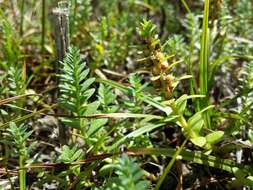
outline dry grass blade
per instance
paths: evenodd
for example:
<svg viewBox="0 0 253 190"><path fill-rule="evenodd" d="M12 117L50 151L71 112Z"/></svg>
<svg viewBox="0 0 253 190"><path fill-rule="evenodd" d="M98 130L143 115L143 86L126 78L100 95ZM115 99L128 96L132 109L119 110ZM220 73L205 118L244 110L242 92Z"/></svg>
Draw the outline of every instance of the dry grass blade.
<svg viewBox="0 0 253 190"><path fill-rule="evenodd" d="M37 94L25 94L23 95L16 96L14 97L8 98L1 100L0 101L0 105L3 105L16 100L26 97L31 96L37 96L41 97L41 95Z"/></svg>

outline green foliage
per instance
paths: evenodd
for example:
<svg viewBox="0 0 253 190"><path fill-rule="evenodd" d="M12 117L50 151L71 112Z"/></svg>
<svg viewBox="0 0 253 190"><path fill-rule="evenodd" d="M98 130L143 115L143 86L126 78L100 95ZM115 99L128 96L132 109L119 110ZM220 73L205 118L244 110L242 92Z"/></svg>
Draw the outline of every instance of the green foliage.
<svg viewBox="0 0 253 190"><path fill-rule="evenodd" d="M98 91L98 101L90 102L89 100L95 92L95 89L90 87L95 80L95 78L88 78L89 70L81 60L80 54L78 49L73 47L69 49L69 51L66 56L66 57L62 63L62 71L60 75L60 82L59 86L61 95L59 101L60 106L77 118L63 118L61 119L64 124L73 128L73 135L80 133L83 139L87 145L87 148L93 144L99 143L94 147L94 151L103 147L101 143L103 138L99 135L105 133L101 131L103 126L105 126L109 119L104 118L100 119L87 119L83 116L99 113L98 109L99 109L101 103L102 110L103 110L109 113L116 111L117 107L112 104L115 100L116 96L112 96L108 89L101 85ZM77 137L73 136L73 142Z"/></svg>
<svg viewBox="0 0 253 190"><path fill-rule="evenodd" d="M71 28L70 29L73 36L76 32L76 28L78 28L78 26L88 23L88 21L92 15L92 11L91 0L71 0L71 6L70 23Z"/></svg>
<svg viewBox="0 0 253 190"><path fill-rule="evenodd" d="M33 131L27 131L27 126L23 124L22 124L18 126L14 123L10 122L10 127L6 129L5 137L6 138L2 141L9 145L11 145L15 148L13 150L17 152L18 154L23 156L26 158L28 158L29 154L35 146L36 142L28 146L27 141L28 139L31 135Z"/></svg>
<svg viewBox="0 0 253 190"><path fill-rule="evenodd" d="M22 77L23 73L22 72L22 68L20 64L16 66L11 66L9 70L8 77L8 82L10 91L10 95L15 96L24 94L26 87L26 82Z"/></svg>
<svg viewBox="0 0 253 190"><path fill-rule="evenodd" d="M250 62L243 67L241 72L240 83L238 90L239 97L238 95L237 100L237 101L240 105L238 108L237 112L238 114L242 119L235 122L235 126L237 127L237 131L235 127L234 129L234 133L235 131L240 132L238 128L244 131L245 130L249 140L252 142L252 135L251 137L252 129L252 123L253 119L251 111L253 107L253 95L252 91L253 87L253 80L252 75L253 69L252 62Z"/></svg>
<svg viewBox="0 0 253 190"><path fill-rule="evenodd" d="M143 20L142 24L141 22L141 26L138 30L139 34L142 38L146 38L155 37L157 32L156 30L156 26L154 25L153 25L152 21L148 20Z"/></svg>
<svg viewBox="0 0 253 190"><path fill-rule="evenodd" d="M208 27L209 19L209 0L206 0L204 4L205 6L203 16L202 31L201 44L200 55L199 74L200 75L199 78L200 84L199 82L200 94L206 95L206 98L205 99L204 97L199 106L199 111L205 107L209 105L208 83L208 72L210 71L209 56L209 43L208 45L209 39L209 25ZM205 112L204 114L204 118L205 124L208 128L211 128L210 120L210 116L209 112Z"/></svg>
<svg viewBox="0 0 253 190"><path fill-rule="evenodd" d="M75 161L81 160L82 159L84 155L83 151L76 146L75 146L72 148L71 148L68 146L64 145L62 149L62 154L60 155L59 160L60 161L64 163L71 163Z"/></svg>
<svg viewBox="0 0 253 190"><path fill-rule="evenodd" d="M33 131L27 131L27 126L23 124L17 126L15 123L11 122L9 128L7 128L5 133L4 134L5 138L2 142L9 146L12 146L12 151L16 152L18 154L19 158L19 169L20 167L19 174L19 187L21 190L25 190L26 188L26 170L24 169L26 162L29 158L29 156L33 149L37 143L36 141L29 145L28 144L27 142Z"/></svg>
<svg viewBox="0 0 253 190"><path fill-rule="evenodd" d="M119 158L117 163L113 164L106 165L99 171L103 172L107 171L114 170L116 176L109 179L105 186L104 185L103 189L110 190L127 190L125 189L133 190L138 189L142 190L146 190L148 188L149 184L148 180L143 180L144 175L143 171L135 161L135 160L130 159L126 156L121 157L123 158Z"/></svg>
<svg viewBox="0 0 253 190"><path fill-rule="evenodd" d="M136 75L137 74L133 74L129 76L129 81L131 86L129 88L128 86L128 91L129 91L132 97L129 101L125 101L124 103L127 107L128 109L134 113L140 113L142 109L141 105L143 101L141 98L143 94L146 87L147 87L148 83L143 84L142 85L140 76Z"/></svg>
<svg viewBox="0 0 253 190"><path fill-rule="evenodd" d="M174 167L176 159L183 159L182 167L186 166L190 169L183 179L183 187L178 184L176 188L190 188L198 185L202 188L200 181L206 178L216 180L206 184L204 188L212 188L217 184L218 188L228 189L246 186L252 187L252 151L253 135L252 124L253 94L252 37L253 1L245 0L166 1L136 0L104 0L96 1L86 0L56 1L0 1L0 93L0 161L3 166L1 172L1 179L8 181L12 189L16 188L16 177L18 168L20 189L26 189L26 171L24 167L29 167L29 174L34 179L27 182L31 188L49 189L51 185L56 189L147 189L153 187L160 188L163 182L167 185L167 179L171 179L169 172L174 174L178 178L180 162ZM69 16L71 45L60 65L60 72L56 73L54 65L55 55L52 31L48 21L55 22L50 11L57 4L61 11ZM56 132L63 124L71 135L66 135L66 145L59 145ZM201 170L204 165L215 168L204 175L193 170L196 163ZM138 166L137 161L121 154L140 155L138 162L145 167L145 172ZM38 93L40 98L35 98L25 95L30 92ZM144 179L144 173L152 183ZM63 35L62 30L54 35ZM29 127L20 122L29 123ZM58 127L58 119L62 122ZM40 163L27 165L32 162ZM29 160L31 154L34 158ZM175 147L182 144L180 148Z"/></svg>
<svg viewBox="0 0 253 190"><path fill-rule="evenodd" d="M77 161L82 160L84 157L84 152L78 146L70 147L66 145L65 144L62 148L62 153L59 158L58 161L62 163L71 164L72 164ZM60 177L64 177L71 176L71 174L78 176L80 175L80 166L76 165L78 166L73 166L68 169L68 170L61 172L62 173L58 176Z"/></svg>
<svg viewBox="0 0 253 190"><path fill-rule="evenodd" d="M115 105L116 97L117 99L117 94L114 93L112 88L110 86L104 85L101 83L98 90L98 100L100 103L102 107L103 112L106 113L112 113L117 111L119 106Z"/></svg>
<svg viewBox="0 0 253 190"><path fill-rule="evenodd" d="M1 34L3 39L0 44L3 51L0 54L0 56L3 56L5 62L7 62L7 64L2 64L0 61L2 67L7 70L9 65L10 66L16 64L19 58L20 52L20 43L18 39L17 35L11 23L6 19L0 9L0 17L1 19L0 24L1 30L0 34Z"/></svg>
<svg viewBox="0 0 253 190"><path fill-rule="evenodd" d="M79 10L78 9L77 18L76 16L77 21L83 20L86 21L89 19L92 14L92 9L91 0L84 0L76 2L79 4L77 6Z"/></svg>
<svg viewBox="0 0 253 190"><path fill-rule="evenodd" d="M63 62L61 62L62 67L60 75L59 74L60 80L60 85L59 85L61 96L59 102L62 108L69 111L76 116L82 116L91 108L88 103L89 98L92 96L96 89L89 87L95 80L95 78L87 78L90 69L86 68L86 64L82 62L79 52L78 48L71 47L69 51ZM64 122L72 127L80 129L84 134L84 127L82 123L82 119L71 119L62 121Z"/></svg>

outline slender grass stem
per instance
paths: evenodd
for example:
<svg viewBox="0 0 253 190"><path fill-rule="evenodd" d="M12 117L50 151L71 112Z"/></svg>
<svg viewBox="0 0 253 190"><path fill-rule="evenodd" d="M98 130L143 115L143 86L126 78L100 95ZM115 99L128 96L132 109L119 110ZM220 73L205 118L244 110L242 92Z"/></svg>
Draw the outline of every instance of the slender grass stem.
<svg viewBox="0 0 253 190"><path fill-rule="evenodd" d="M162 183L167 175L170 171L170 170L177 158L180 154L187 141L187 140L186 138L178 150L176 151L171 160L165 169L162 175L159 179L156 188L155 186L155 190L159 190L161 185L162 185Z"/></svg>
<svg viewBox="0 0 253 190"><path fill-rule="evenodd" d="M25 115L21 117L18 117L12 120L0 125L0 129L3 128L5 128L9 126L10 122L15 122L15 123L23 121L34 116L42 113L48 110L50 110L56 107L57 106L55 103L54 105L47 107L46 107L42 109L29 114Z"/></svg>
<svg viewBox="0 0 253 190"><path fill-rule="evenodd" d="M19 166L21 169L19 171L19 184L20 190L26 190L26 172L24 168L25 158L25 156L24 155L20 155L19 158Z"/></svg>
<svg viewBox="0 0 253 190"><path fill-rule="evenodd" d="M185 1L186 0L181 0L181 2L185 8L188 13L191 13L191 11L188 5Z"/></svg>

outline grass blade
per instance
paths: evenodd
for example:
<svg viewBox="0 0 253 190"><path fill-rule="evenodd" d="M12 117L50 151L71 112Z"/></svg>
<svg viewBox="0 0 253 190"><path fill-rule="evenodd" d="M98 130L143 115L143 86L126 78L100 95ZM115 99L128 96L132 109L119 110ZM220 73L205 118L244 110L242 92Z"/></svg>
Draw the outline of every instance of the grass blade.
<svg viewBox="0 0 253 190"><path fill-rule="evenodd" d="M200 59L199 72L200 90L200 94L202 94L206 96L206 97L199 101L198 111L202 110L204 107L208 106L209 102L208 93L208 83L209 63L208 58L209 50L209 46L208 42L209 38L209 30L208 26L209 18L209 0L205 0L204 13L203 21L202 26L202 35L201 42ZM208 111L204 113L203 114L203 115L206 127L210 128L210 118L209 111Z"/></svg>
<svg viewBox="0 0 253 190"><path fill-rule="evenodd" d="M31 96L37 96L41 97L41 95L37 94L23 94L25 95L21 95L13 97L8 98L1 100L0 101L0 105L3 105L16 100L26 97Z"/></svg>
<svg viewBox="0 0 253 190"><path fill-rule="evenodd" d="M160 123L162 124L152 125L148 125L140 128L128 134L120 139L107 149L110 151L112 151L127 140L127 139L131 138L135 138L143 134L151 131L164 125L166 124L164 123Z"/></svg>
<svg viewBox="0 0 253 190"><path fill-rule="evenodd" d="M11 122L14 122L15 123L23 121L35 116L36 115L40 114L48 110L50 110L56 107L57 106L55 103L54 105L44 108L40 110L26 115L21 117L16 118L3 124L0 124L0 129L3 128L4 128L8 127Z"/></svg>

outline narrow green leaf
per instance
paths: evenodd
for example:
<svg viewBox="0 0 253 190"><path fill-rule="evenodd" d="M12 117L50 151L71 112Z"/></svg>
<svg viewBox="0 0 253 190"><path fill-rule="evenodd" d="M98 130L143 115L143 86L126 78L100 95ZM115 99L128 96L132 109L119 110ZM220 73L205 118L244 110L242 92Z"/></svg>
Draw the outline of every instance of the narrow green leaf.
<svg viewBox="0 0 253 190"><path fill-rule="evenodd" d="M74 103L73 104L70 100L68 101L65 99L60 99L60 104L59 102L60 107L61 107L74 113L76 113L76 111L77 111L75 106Z"/></svg>
<svg viewBox="0 0 253 190"><path fill-rule="evenodd" d="M81 111L85 110L86 111L82 114L84 115L89 115L97 113L97 110L100 105L100 102L99 101L95 101L87 105L85 105L84 109Z"/></svg>
<svg viewBox="0 0 253 190"><path fill-rule="evenodd" d="M90 137L99 131L108 121L108 119L104 118L102 119L96 119L91 121L90 123L90 127L87 131L87 135Z"/></svg>
<svg viewBox="0 0 253 190"><path fill-rule="evenodd" d="M79 82L83 81L87 76L90 70L88 69L85 70L79 75L80 79L79 77Z"/></svg>
<svg viewBox="0 0 253 190"><path fill-rule="evenodd" d="M209 39L209 30L208 26L209 18L209 0L205 0L203 23L202 24L202 36L201 41L200 58L199 73L200 89L200 93L207 96L203 99L199 101L199 106L198 110L200 110L207 106L208 106L209 102L208 93L208 84L209 66L209 62L208 57L209 51L209 47L208 43ZM203 116L204 116L205 126L206 124L207 128L211 128L209 112L205 112Z"/></svg>
<svg viewBox="0 0 253 190"><path fill-rule="evenodd" d="M178 79L179 81L182 80L194 78L193 77L192 75L185 75L183 76Z"/></svg>
<svg viewBox="0 0 253 190"><path fill-rule="evenodd" d="M190 118L189 119L187 123L188 123L188 124L196 134L200 134L202 128L204 124L204 119L203 121L202 115L201 113L197 113L195 114Z"/></svg>
<svg viewBox="0 0 253 190"><path fill-rule="evenodd" d="M72 161L78 160L82 157L83 153L82 149L80 149L75 152L74 153L72 157Z"/></svg>
<svg viewBox="0 0 253 190"><path fill-rule="evenodd" d="M96 89L92 88L87 90L83 93L85 94L82 94L81 99L81 103L85 102L86 101L94 94L95 90Z"/></svg>
<svg viewBox="0 0 253 190"><path fill-rule="evenodd" d="M149 104L150 105L151 105L160 110L166 113L167 116L171 114L172 113L172 109L171 108L160 103L148 96L142 95L141 97L142 101L143 101Z"/></svg>
<svg viewBox="0 0 253 190"><path fill-rule="evenodd" d="M200 93L206 95L207 95L208 77L208 52L209 48L208 44L209 36L209 30L208 26L209 18L208 20L209 14L209 0L205 0L204 15L202 26L202 37L201 42L200 61Z"/></svg>
<svg viewBox="0 0 253 190"><path fill-rule="evenodd" d="M155 115L147 114L142 114L126 113L108 113L104 114L97 114L87 115L84 117L89 118L147 118L151 120L152 119L162 119L165 117Z"/></svg>
<svg viewBox="0 0 253 190"><path fill-rule="evenodd" d="M84 92L95 80L95 78L90 78L86 80L81 84L81 92Z"/></svg>
<svg viewBox="0 0 253 190"><path fill-rule="evenodd" d="M203 121L202 113L214 107L215 106L211 105L207 107L200 111L196 113L190 118L189 118L187 122L190 127L197 133L195 134L200 134L202 128L204 124L204 119Z"/></svg>
<svg viewBox="0 0 253 190"><path fill-rule="evenodd" d="M176 100L175 102L176 104L180 104L180 102L190 99L197 98L203 98L206 96L204 95L187 95L185 94L183 95Z"/></svg>
<svg viewBox="0 0 253 190"><path fill-rule="evenodd" d="M123 92L127 94L129 93L129 89L125 86L121 84L114 81L110 80L96 79L97 82L100 82L111 86L118 89Z"/></svg>
<svg viewBox="0 0 253 190"><path fill-rule="evenodd" d="M207 142L213 145L214 144L218 143L222 138L224 136L224 132L222 131L216 131L211 133L207 135L206 134L206 138L205 136Z"/></svg>
<svg viewBox="0 0 253 190"><path fill-rule="evenodd" d="M164 125L165 124L160 124L156 125L148 125L140 128L132 132L120 139L116 142L110 147L109 146L109 151L112 151L113 150L123 143L129 138L135 138L143 134L151 131Z"/></svg>
<svg viewBox="0 0 253 190"><path fill-rule="evenodd" d="M191 141L191 142L196 145L200 147L203 147L206 143L206 138L204 137L196 137L189 140Z"/></svg>
<svg viewBox="0 0 253 190"><path fill-rule="evenodd" d="M187 99L188 99L187 95L182 95L180 98L175 101L176 106L179 113L179 114L183 114L187 104Z"/></svg>
<svg viewBox="0 0 253 190"><path fill-rule="evenodd" d="M61 120L65 125L73 128L80 129L80 119L73 119L61 118Z"/></svg>

